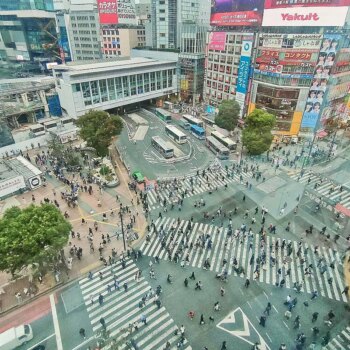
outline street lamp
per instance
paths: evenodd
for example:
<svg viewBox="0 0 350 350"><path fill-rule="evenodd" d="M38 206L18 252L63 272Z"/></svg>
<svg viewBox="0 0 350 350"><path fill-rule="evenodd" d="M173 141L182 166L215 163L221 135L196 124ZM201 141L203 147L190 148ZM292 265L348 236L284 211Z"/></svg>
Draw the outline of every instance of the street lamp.
<svg viewBox="0 0 350 350"><path fill-rule="evenodd" d="M120 208L119 217L120 215L121 226L123 241L124 251L126 251L126 245L125 236L123 222L122 205Z"/></svg>

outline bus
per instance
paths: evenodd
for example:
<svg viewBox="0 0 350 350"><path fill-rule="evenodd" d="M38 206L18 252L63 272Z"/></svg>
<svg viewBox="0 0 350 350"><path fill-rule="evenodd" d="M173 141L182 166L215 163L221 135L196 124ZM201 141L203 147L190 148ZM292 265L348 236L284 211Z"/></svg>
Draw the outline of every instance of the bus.
<svg viewBox="0 0 350 350"><path fill-rule="evenodd" d="M165 110L161 108L156 108L155 110L155 114L162 120L167 123L170 123L172 120L171 114Z"/></svg>
<svg viewBox="0 0 350 350"><path fill-rule="evenodd" d="M179 124L182 128L186 130L190 130L191 126L191 124L184 119L180 119Z"/></svg>
<svg viewBox="0 0 350 350"><path fill-rule="evenodd" d="M151 143L153 147L157 149L165 158L169 158L173 157L174 153L174 150L171 148L169 148L164 140L158 136L153 136L152 139Z"/></svg>
<svg viewBox="0 0 350 350"><path fill-rule="evenodd" d="M199 120L199 119L194 117L190 115L184 115L181 117L192 125L195 125L200 127L203 128L203 121Z"/></svg>
<svg viewBox="0 0 350 350"><path fill-rule="evenodd" d="M220 142L227 148L231 151L236 150L237 146L237 144L233 141L227 137L226 137L219 132L217 131L212 131L211 134L212 138L213 137Z"/></svg>
<svg viewBox="0 0 350 350"><path fill-rule="evenodd" d="M204 122L204 123L208 124L208 125L213 127L215 124L215 120L213 120L213 119L206 116L202 116L202 118Z"/></svg>
<svg viewBox="0 0 350 350"><path fill-rule="evenodd" d="M182 144L187 142L187 136L177 128L175 126L171 125L167 125L165 128L165 130L169 137L170 137L177 142L177 143Z"/></svg>
<svg viewBox="0 0 350 350"><path fill-rule="evenodd" d="M204 140L205 138L205 130L201 127L195 125L191 125L191 133L196 137L199 139Z"/></svg>
<svg viewBox="0 0 350 350"><path fill-rule="evenodd" d="M35 137L40 136L45 134L45 127L41 124L36 124L31 126L30 127L30 135L31 137Z"/></svg>
<svg viewBox="0 0 350 350"><path fill-rule="evenodd" d="M208 136L206 140L207 147L214 153L216 154L217 158L222 159L220 160L228 159L229 157L230 152L228 148L224 146L216 139L212 136Z"/></svg>

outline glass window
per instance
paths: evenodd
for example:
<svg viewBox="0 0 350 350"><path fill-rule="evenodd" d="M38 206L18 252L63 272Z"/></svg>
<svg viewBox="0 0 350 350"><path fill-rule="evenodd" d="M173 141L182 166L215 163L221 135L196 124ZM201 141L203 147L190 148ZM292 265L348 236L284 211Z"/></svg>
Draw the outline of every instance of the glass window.
<svg viewBox="0 0 350 350"><path fill-rule="evenodd" d="M90 81L91 92L93 104L97 104L100 103L100 97L98 88L98 84L97 81L92 81L91 83Z"/></svg>
<svg viewBox="0 0 350 350"><path fill-rule="evenodd" d="M129 95L129 77L127 76L125 77L123 77L122 80L123 85L124 97L128 97Z"/></svg>
<svg viewBox="0 0 350 350"><path fill-rule="evenodd" d="M100 90L101 102L105 102L108 101L107 85L106 80L99 80L99 86Z"/></svg>
<svg viewBox="0 0 350 350"><path fill-rule="evenodd" d="M107 79L108 88L109 100L114 100L116 99L116 95L115 88L114 79L112 78L108 78L110 79Z"/></svg>
<svg viewBox="0 0 350 350"><path fill-rule="evenodd" d="M80 83L75 83L77 84L73 84L72 87L73 92L77 92L81 91Z"/></svg>

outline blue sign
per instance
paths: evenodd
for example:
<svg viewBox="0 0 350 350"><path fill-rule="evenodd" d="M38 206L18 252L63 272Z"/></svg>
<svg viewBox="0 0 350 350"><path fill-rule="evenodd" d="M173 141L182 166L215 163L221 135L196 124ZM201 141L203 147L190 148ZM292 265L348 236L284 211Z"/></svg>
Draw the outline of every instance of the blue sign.
<svg viewBox="0 0 350 350"><path fill-rule="evenodd" d="M314 129L316 126L318 119L319 115L320 114L311 110L310 112L306 112L304 113L301 125L301 127L310 128Z"/></svg>
<svg viewBox="0 0 350 350"><path fill-rule="evenodd" d="M237 82L237 86L236 91L245 95L247 93L249 77L251 56L241 56L240 61L238 73Z"/></svg>

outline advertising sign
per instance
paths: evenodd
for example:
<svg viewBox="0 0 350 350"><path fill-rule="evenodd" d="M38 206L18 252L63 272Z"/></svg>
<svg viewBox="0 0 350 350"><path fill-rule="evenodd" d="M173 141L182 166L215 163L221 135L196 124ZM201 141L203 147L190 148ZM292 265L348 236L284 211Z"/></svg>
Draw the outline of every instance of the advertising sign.
<svg viewBox="0 0 350 350"><path fill-rule="evenodd" d="M289 27L302 26L306 27L321 26L343 26L347 15L348 7L294 7L292 8L282 8L266 10L264 12L264 16L262 26L272 26Z"/></svg>
<svg viewBox="0 0 350 350"><path fill-rule="evenodd" d="M212 0L211 15L211 25L226 26L257 26L261 25L262 21L264 5L264 0Z"/></svg>
<svg viewBox="0 0 350 350"><path fill-rule="evenodd" d="M118 23L121 24L132 24L136 25L137 23L135 5L135 0L117 0L117 9Z"/></svg>
<svg viewBox="0 0 350 350"><path fill-rule="evenodd" d="M98 0L98 9L100 21L100 24L118 24L117 4L117 0Z"/></svg>
<svg viewBox="0 0 350 350"><path fill-rule="evenodd" d="M333 34L325 34L324 37L317 62L314 72L314 76L312 84L310 88L302 120L301 127L315 129L320 115L324 97L327 87L330 72L334 63L335 58L338 48L340 38L341 40L341 35Z"/></svg>
<svg viewBox="0 0 350 350"><path fill-rule="evenodd" d="M26 188L26 187L23 176L19 175L10 179L6 179L6 180L0 182L0 198L1 198L17 191Z"/></svg>
<svg viewBox="0 0 350 350"><path fill-rule="evenodd" d="M285 8L292 7L300 7L298 6L307 7L319 7L323 6L327 7L348 6L350 6L350 0L265 0L265 9Z"/></svg>
<svg viewBox="0 0 350 350"><path fill-rule="evenodd" d="M266 48L275 48L282 49L280 48L293 49L314 49L318 51L321 43L322 38L322 34L262 34L259 39L259 46Z"/></svg>
<svg viewBox="0 0 350 350"><path fill-rule="evenodd" d="M224 32L211 32L209 35L209 50L219 50L221 51L225 50L226 38L226 33Z"/></svg>
<svg viewBox="0 0 350 350"><path fill-rule="evenodd" d="M239 104L241 108L241 114L242 116L244 105L245 97L248 91L249 77L251 60L252 46L252 41L242 41L242 45L240 61L238 71L236 90L236 100Z"/></svg>

